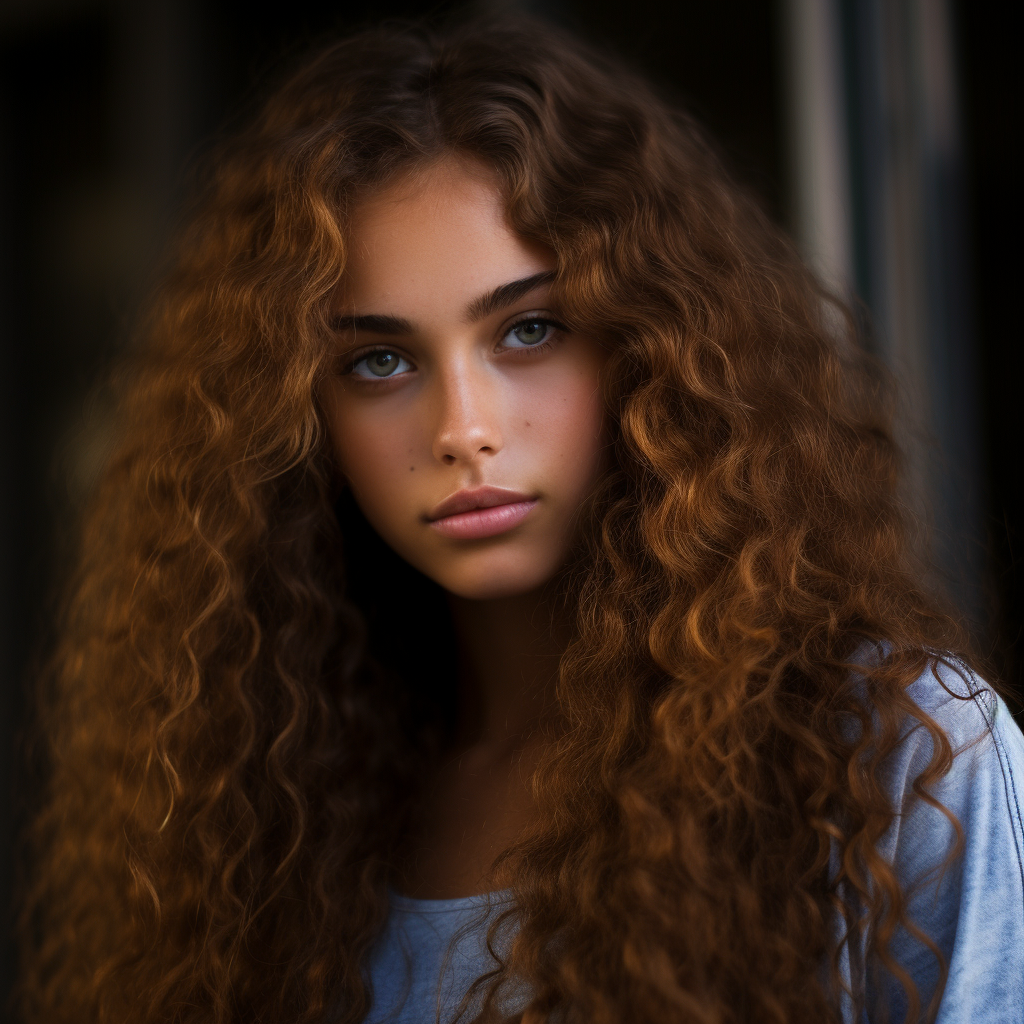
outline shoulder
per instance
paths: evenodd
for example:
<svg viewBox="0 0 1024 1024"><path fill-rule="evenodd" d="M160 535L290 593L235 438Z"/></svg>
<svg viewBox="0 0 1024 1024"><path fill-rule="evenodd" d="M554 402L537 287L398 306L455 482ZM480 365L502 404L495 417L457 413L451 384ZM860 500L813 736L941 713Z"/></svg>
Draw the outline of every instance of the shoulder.
<svg viewBox="0 0 1024 1024"><path fill-rule="evenodd" d="M935 747L932 731L918 719L908 715L901 738L884 767L884 781L897 815L891 840L903 846L926 833L931 849L939 845L937 832L947 832L955 836L956 828L935 801L956 817L965 832L964 840L969 846L998 838L1002 855L1014 864L1024 886L1024 737L1001 697L967 666L957 660L936 658L907 690L907 695L946 735L953 757L949 770L925 785L919 780L932 758Z"/></svg>
<svg viewBox="0 0 1024 1024"><path fill-rule="evenodd" d="M911 920L938 945L949 971L937 1021L972 1020L980 1024L1017 1018L1024 1009L1024 738L1003 700L988 684L960 662L939 658L908 688L908 695L945 733L954 754L950 770L925 786L918 781L934 752L932 733L914 718L908 725L886 768L886 781L896 816L880 847L905 887ZM901 929L894 938L892 951L925 993L938 985L938 966L930 950L916 937ZM883 982L888 1004L901 1004L901 992Z"/></svg>
<svg viewBox="0 0 1024 1024"><path fill-rule="evenodd" d="M936 655L906 691L907 696L946 736L954 756L953 767L942 782L947 785L970 781L966 777L980 771L994 773L1005 792L1012 815L1020 827L1024 799L1024 737L1004 701L992 687L968 666L954 657ZM901 787L903 782L911 783L930 760L934 751L932 732L918 718L908 715L904 722L900 740L886 769L890 786ZM856 663L867 666L884 656L885 652L866 645L853 656Z"/></svg>
<svg viewBox="0 0 1024 1024"><path fill-rule="evenodd" d="M990 685L963 663L951 658L936 658L907 690L908 695L941 726L955 746L972 743L987 735L995 742L1016 744L1012 748L1015 754L1020 755L1022 736L1005 703Z"/></svg>
<svg viewBox="0 0 1024 1024"><path fill-rule="evenodd" d="M993 812L998 808L1014 838L1018 859L1024 864L1024 736L1001 697L988 684L965 665L953 659L936 659L907 690L907 696L945 732L953 753L953 763L948 773L935 783L934 789L975 818L984 802L991 802ZM931 733L919 720L909 721L895 754L889 781L902 791L911 786L931 758L934 749Z"/></svg>

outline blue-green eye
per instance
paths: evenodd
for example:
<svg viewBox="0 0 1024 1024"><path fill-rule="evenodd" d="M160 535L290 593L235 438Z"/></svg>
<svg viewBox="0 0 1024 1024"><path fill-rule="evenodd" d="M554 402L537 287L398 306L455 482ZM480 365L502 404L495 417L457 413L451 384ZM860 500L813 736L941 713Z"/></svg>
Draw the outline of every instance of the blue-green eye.
<svg viewBox="0 0 1024 1024"><path fill-rule="evenodd" d="M365 379L380 379L394 376L401 372L405 372L411 368L409 362L393 350L380 349L369 353L356 361L352 366L350 372Z"/></svg>
<svg viewBox="0 0 1024 1024"><path fill-rule="evenodd" d="M552 321L539 318L532 318L518 322L511 327L504 340L508 348L533 348L549 340L553 331L556 326Z"/></svg>

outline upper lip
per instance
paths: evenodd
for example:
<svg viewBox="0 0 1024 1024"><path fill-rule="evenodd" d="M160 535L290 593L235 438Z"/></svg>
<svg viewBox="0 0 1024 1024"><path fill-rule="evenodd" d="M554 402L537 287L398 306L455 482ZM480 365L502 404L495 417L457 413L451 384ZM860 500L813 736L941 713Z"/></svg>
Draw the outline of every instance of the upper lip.
<svg viewBox="0 0 1024 1024"><path fill-rule="evenodd" d="M445 499L427 515L428 520L432 521L476 509L485 508L534 500L532 496L507 489L489 486L458 491Z"/></svg>

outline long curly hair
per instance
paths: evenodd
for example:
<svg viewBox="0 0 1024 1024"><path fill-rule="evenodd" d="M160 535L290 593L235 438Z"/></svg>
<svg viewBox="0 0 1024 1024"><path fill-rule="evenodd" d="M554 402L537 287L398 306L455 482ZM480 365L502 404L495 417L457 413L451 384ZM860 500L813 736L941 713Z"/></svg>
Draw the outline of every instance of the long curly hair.
<svg viewBox="0 0 1024 1024"><path fill-rule="evenodd" d="M220 153L151 317L124 394L121 441L90 504L52 668L40 684L39 723L48 745L48 785L27 839L31 872L22 912L23 972L20 1003L26 1022L360 1022L370 1005L362 964L388 913L388 879L423 778L459 714L435 625L422 626L430 585L394 557L384 575L407 573L411 597L399 616L364 564L372 533L341 493L318 396L333 362L328 302L346 266L346 222L353 205L413 166L459 153L494 170L515 231L555 252L559 306L573 329L595 335L610 350L604 388L613 464L580 518L579 538L563 581L576 629L562 660L556 696L566 727L534 774L539 824L502 855L494 879L514 892L515 937L481 981L469 1016L500 1020L503 982L524 981L530 998L522 1022L788 1024L837 1020L843 944L868 940L871 957L905 984L916 1021L920 994L887 950L899 926L940 952L908 919L903 883L875 849L894 816L879 770L911 718L931 733L935 753L916 787L920 795L952 765L948 738L905 692L936 655L964 650L959 626L927 594L911 556L884 380L861 349L851 317L817 285L786 239L729 176L695 122L666 104L634 73L542 24L478 23L436 34L417 26L380 27L330 45L277 91L254 126ZM403 645L375 639L398 621ZM423 666L425 644L439 651L433 674Z"/></svg>

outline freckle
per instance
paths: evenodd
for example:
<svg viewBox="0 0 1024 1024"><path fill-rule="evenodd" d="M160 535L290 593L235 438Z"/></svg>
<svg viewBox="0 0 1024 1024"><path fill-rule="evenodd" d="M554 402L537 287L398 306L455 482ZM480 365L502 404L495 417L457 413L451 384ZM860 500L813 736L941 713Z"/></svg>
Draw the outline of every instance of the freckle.
<svg viewBox="0 0 1024 1024"><path fill-rule="evenodd" d="M526 427L530 427L531 425L529 421L525 421L525 425Z"/></svg>
<svg viewBox="0 0 1024 1024"><path fill-rule="evenodd" d="M410 466L409 469L410 472L413 472L415 468L414 466Z"/></svg>

